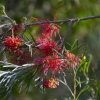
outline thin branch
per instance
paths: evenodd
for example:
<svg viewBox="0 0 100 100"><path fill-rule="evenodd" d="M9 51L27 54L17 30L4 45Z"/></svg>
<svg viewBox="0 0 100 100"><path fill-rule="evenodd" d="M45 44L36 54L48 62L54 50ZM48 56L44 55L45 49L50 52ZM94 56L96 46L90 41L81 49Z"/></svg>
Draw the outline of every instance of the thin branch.
<svg viewBox="0 0 100 100"><path fill-rule="evenodd" d="M74 80L73 78L74 84L74 100L78 100L76 98L76 86L77 88L76 83L76 73L74 68L73 67L74 75Z"/></svg>
<svg viewBox="0 0 100 100"><path fill-rule="evenodd" d="M68 19L68 18L64 20L60 20L50 21L36 22L37 23L24 24L28 27L31 26L40 25L38 24L43 24L56 23L69 22L78 22L84 20L88 20L93 19L100 18L100 15L96 15L98 16L91 16L80 18L76 18Z"/></svg>
<svg viewBox="0 0 100 100"><path fill-rule="evenodd" d="M4 61L0 61L1 64L7 64L8 65L13 63L9 63Z"/></svg>
<svg viewBox="0 0 100 100"><path fill-rule="evenodd" d="M73 97L74 95L74 94L71 89L68 85L68 84L63 82L63 81L59 79L60 82L67 87Z"/></svg>
<svg viewBox="0 0 100 100"><path fill-rule="evenodd" d="M67 37L73 26L74 22L75 21L72 21L64 37L60 46L61 47L63 47L65 43Z"/></svg>

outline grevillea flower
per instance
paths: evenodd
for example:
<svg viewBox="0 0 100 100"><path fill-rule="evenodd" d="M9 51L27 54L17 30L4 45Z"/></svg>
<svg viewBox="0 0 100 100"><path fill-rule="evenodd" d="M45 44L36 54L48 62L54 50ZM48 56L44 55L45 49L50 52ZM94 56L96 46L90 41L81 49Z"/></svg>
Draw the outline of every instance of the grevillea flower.
<svg viewBox="0 0 100 100"><path fill-rule="evenodd" d="M4 43L7 49L10 50L14 50L18 49L18 47L22 45L22 39L18 37L13 38L9 36L7 36L4 41Z"/></svg>
<svg viewBox="0 0 100 100"><path fill-rule="evenodd" d="M52 55L55 51L59 51L60 49L60 48L57 43L53 40L53 33L55 37L57 32L59 35L59 30L60 26L56 24L50 24L48 19L47 23L48 21L48 24L44 23L46 24L40 24L40 26L42 29L43 30L41 36L40 37L36 39L38 45L37 46L42 52L45 56ZM34 19L39 22L43 22L41 19L35 18ZM61 39L60 35L59 36Z"/></svg>
<svg viewBox="0 0 100 100"><path fill-rule="evenodd" d="M77 56L74 55L76 54L73 54L68 51L69 52L64 53L65 58L67 59L66 66L69 67L73 67L71 66L77 67L81 61L81 59Z"/></svg>
<svg viewBox="0 0 100 100"><path fill-rule="evenodd" d="M38 44L38 48L45 54L43 55L49 56L47 55L52 55L54 51L53 49L58 50L56 51L60 50L60 49L55 41L48 37L46 38L40 38L37 40L39 45Z"/></svg>
<svg viewBox="0 0 100 100"><path fill-rule="evenodd" d="M47 21L49 24L40 24L41 29L42 27L43 33L41 33L47 36L48 34L51 38L52 37L54 33L55 37L57 32L60 38L59 30L60 26L57 24L50 24L48 19ZM32 18L38 22L45 22L43 20L36 18Z"/></svg>
<svg viewBox="0 0 100 100"><path fill-rule="evenodd" d="M50 56L51 55L47 56L46 56L38 58L37 57L34 61L34 63L37 65L35 66L42 65L41 70L41 72L40 73L46 76L47 75L50 73L54 74L54 75L58 73L59 74L60 73L64 73L64 71L66 68L70 68L77 67L81 61L81 59L77 56L76 56L73 54L69 52L65 52L67 53L64 53L63 58L62 58L57 54L56 53Z"/></svg>
<svg viewBox="0 0 100 100"><path fill-rule="evenodd" d="M41 70L41 74L42 72L45 76L46 75L49 73L55 74L58 73L63 72L63 67L62 67L64 63L64 60L60 58L56 53L54 56L46 56L43 61L43 66Z"/></svg>
<svg viewBox="0 0 100 100"><path fill-rule="evenodd" d="M49 35L51 38L53 35L53 33L55 37L57 32L58 34L59 32L59 30L60 26L56 24L42 24L41 26L43 29L43 33L41 34Z"/></svg>
<svg viewBox="0 0 100 100"><path fill-rule="evenodd" d="M58 85L59 87L59 82L57 77L52 77L54 78L48 78L43 80L43 87L46 88L57 88Z"/></svg>

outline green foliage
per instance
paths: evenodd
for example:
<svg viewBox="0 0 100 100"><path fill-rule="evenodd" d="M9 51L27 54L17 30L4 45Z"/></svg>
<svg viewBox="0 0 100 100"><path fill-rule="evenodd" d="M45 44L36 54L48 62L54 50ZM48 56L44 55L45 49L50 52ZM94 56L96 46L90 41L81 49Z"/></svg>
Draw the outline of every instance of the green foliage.
<svg viewBox="0 0 100 100"><path fill-rule="evenodd" d="M13 88L17 83L18 85L18 86L20 89L21 91L21 89L25 83L26 81L27 83L27 84L25 88L27 88L25 89L29 88L30 83L33 79L34 81L38 72L38 68L36 71L33 71L33 69L34 65L32 64L27 64L29 65L26 64L22 66L12 65L7 65L5 66L9 68L10 67L14 67L16 68L11 71L7 71L1 74L0 79L0 89L3 91L0 91L0 98L4 98L2 99L7 98L11 95L11 93ZM5 67L4 65L3 67Z"/></svg>

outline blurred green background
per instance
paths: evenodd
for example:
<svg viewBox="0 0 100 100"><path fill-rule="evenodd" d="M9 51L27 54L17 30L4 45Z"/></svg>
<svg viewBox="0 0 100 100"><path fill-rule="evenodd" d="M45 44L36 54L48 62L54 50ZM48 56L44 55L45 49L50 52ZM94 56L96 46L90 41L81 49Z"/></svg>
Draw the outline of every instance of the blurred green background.
<svg viewBox="0 0 100 100"><path fill-rule="evenodd" d="M100 13L100 0L0 0L0 6L4 5L6 9L7 15L18 22L16 23L20 23L20 19L23 17L27 17L28 18L27 23L32 23L33 21L33 19L31 19L32 16L37 18L53 20L54 15L57 14L57 20L60 20L68 18L79 18L83 17L99 15ZM82 21L75 23L69 35L68 36L66 41L70 43L71 44L73 43L75 39L77 39L79 40L79 44L87 43L89 51L88 51L87 55L92 55L93 57L91 64L91 68L93 67L96 71L96 73L99 77L100 69L100 19L95 19L91 20ZM37 88L33 88L33 86L31 85L27 94L24 92L19 95L18 92L19 91L15 88L10 98L10 100L66 100L68 99L64 99L68 96L69 91L63 86L62 85L57 89L51 90L53 89L47 90L47 93L42 94ZM68 24L70 23L62 23L61 26L60 32L63 37L68 28ZM68 75L68 82L72 88L73 85L72 80L72 79L70 75ZM85 95L82 100L87 100L84 98L88 98L89 97ZM33 29L29 30L34 33L36 31ZM91 72L90 73L90 77L92 77ZM0 21L1 25L2 23L2 21Z"/></svg>

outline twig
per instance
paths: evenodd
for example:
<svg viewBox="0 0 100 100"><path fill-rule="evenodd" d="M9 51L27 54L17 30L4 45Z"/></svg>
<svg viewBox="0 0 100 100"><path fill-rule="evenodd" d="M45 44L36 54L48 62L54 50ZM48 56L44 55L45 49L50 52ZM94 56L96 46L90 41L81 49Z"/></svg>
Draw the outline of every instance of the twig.
<svg viewBox="0 0 100 100"><path fill-rule="evenodd" d="M76 98L76 73L74 69L74 100L78 100Z"/></svg>
<svg viewBox="0 0 100 100"><path fill-rule="evenodd" d="M0 61L0 63L10 65L8 64L12 64L13 63L9 63L4 61Z"/></svg>
<svg viewBox="0 0 100 100"><path fill-rule="evenodd" d="M59 79L60 82L67 87L73 97L74 95L74 94L71 89L68 85L68 84L63 82L63 81Z"/></svg>
<svg viewBox="0 0 100 100"><path fill-rule="evenodd" d="M76 22L78 22L84 20L88 20L93 19L100 18L100 15L96 15L98 16L91 16L80 18L76 18L68 19L68 18L64 20L60 20L50 21L36 22L37 23L24 24L28 27L31 26L40 25L38 24L43 24L56 23L69 22L73 22L71 21Z"/></svg>
<svg viewBox="0 0 100 100"><path fill-rule="evenodd" d="M71 23L64 37L60 46L62 49L63 45L64 47L65 41L68 35L71 30L74 23L74 21L71 21Z"/></svg>

